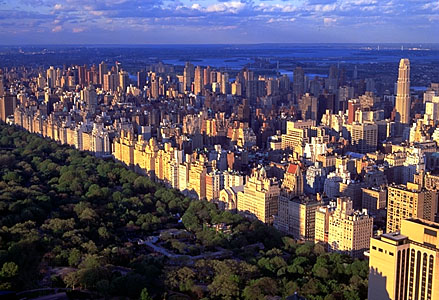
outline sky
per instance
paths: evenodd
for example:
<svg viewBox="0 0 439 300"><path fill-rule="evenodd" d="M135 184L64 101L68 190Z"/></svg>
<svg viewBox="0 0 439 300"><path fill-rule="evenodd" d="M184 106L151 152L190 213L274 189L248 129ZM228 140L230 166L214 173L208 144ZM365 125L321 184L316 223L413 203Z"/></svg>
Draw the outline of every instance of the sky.
<svg viewBox="0 0 439 300"><path fill-rule="evenodd" d="M0 0L0 44L6 45L27 44L212 44L284 43L439 43L439 0L432 1L418 0L231 0L99 0Z"/></svg>

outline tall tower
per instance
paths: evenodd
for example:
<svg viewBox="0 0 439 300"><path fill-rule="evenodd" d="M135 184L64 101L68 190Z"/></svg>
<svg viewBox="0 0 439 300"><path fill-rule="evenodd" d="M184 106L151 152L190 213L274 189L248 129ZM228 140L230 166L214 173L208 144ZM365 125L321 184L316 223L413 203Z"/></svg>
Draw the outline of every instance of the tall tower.
<svg viewBox="0 0 439 300"><path fill-rule="evenodd" d="M410 63L408 59L401 59L399 66L399 72L397 84L396 110L396 116L395 121L399 123L409 124L410 120Z"/></svg>
<svg viewBox="0 0 439 300"><path fill-rule="evenodd" d="M304 71L302 67L297 67L294 69L293 76L293 92L295 96L296 101L302 97L305 91L305 75Z"/></svg>
<svg viewBox="0 0 439 300"><path fill-rule="evenodd" d="M107 65L102 61L99 65L99 82L102 86L104 83L104 74L105 76L108 72Z"/></svg>
<svg viewBox="0 0 439 300"><path fill-rule="evenodd" d="M194 86L194 94L198 95L199 94L202 92L204 85L203 83L204 75L203 69L199 66L198 65L195 69Z"/></svg>
<svg viewBox="0 0 439 300"><path fill-rule="evenodd" d="M186 62L184 70L183 83L185 92L186 91L191 91L191 88L194 77L195 69L194 65L189 62Z"/></svg>

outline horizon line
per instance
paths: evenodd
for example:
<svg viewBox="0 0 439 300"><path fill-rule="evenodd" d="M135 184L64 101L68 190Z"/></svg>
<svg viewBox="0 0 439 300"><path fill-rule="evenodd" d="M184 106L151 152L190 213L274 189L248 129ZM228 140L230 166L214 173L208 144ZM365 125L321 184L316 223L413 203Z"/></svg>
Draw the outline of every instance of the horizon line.
<svg viewBox="0 0 439 300"><path fill-rule="evenodd" d="M0 47L12 47L35 46L197 46L201 45L205 46L238 45L306 45L417 45L421 46L426 45L439 45L439 42L429 42L425 43L419 42L386 42L382 43L376 42L262 42L260 43L94 43L70 43L72 44L64 43L59 44L53 43L48 43L20 44L0 44Z"/></svg>

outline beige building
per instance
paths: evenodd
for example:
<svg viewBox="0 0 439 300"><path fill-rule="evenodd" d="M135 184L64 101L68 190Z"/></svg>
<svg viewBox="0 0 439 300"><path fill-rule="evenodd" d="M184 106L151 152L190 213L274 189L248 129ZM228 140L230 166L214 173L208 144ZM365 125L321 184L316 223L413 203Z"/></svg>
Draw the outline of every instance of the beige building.
<svg viewBox="0 0 439 300"><path fill-rule="evenodd" d="M337 206L333 213L329 215L328 222L328 246L330 251L337 252L342 252L354 257L362 257L365 250L369 249L370 238L372 237L373 227L373 218L368 216L367 212L354 211L351 199L345 197L345 198L337 198Z"/></svg>
<svg viewBox="0 0 439 300"><path fill-rule="evenodd" d="M327 247L328 243L329 227L329 217L333 212L336 206L335 205L331 206L331 201L329 205L323 206L318 207L315 213L315 233L314 242L317 243L321 243Z"/></svg>
<svg viewBox="0 0 439 300"><path fill-rule="evenodd" d="M198 199L205 199L206 197L206 181L207 169L202 155L199 157L201 158L190 165L189 174L189 190L191 190Z"/></svg>
<svg viewBox="0 0 439 300"><path fill-rule="evenodd" d="M305 196L293 196L284 189L281 193L279 200L279 206L278 213L274 221L274 226L279 230L289 235L298 240L309 241L314 241L315 231L315 220L316 210L323 204L319 201Z"/></svg>
<svg viewBox="0 0 439 300"><path fill-rule="evenodd" d="M226 210L231 210L235 211L237 208L238 197L238 193L243 192L244 190L244 185L239 185L241 186L231 186L221 190L220 193L219 197L219 201L218 203L220 208Z"/></svg>
<svg viewBox="0 0 439 300"><path fill-rule="evenodd" d="M378 126L374 123L354 123L350 126L351 140L352 145L356 146L357 152L362 153L366 153L373 152L377 150L378 131Z"/></svg>
<svg viewBox="0 0 439 300"><path fill-rule="evenodd" d="M238 193L237 201L238 199L237 207L238 211L242 212L250 217L254 217L262 221L262 222L272 224L275 216L278 212L278 206L280 190L278 181L272 178L267 178L266 172L264 168L259 169L261 170L254 170L252 174L248 179L244 187L243 191Z"/></svg>
<svg viewBox="0 0 439 300"><path fill-rule="evenodd" d="M120 161L129 167L134 167L134 143L135 143L133 135L131 132L122 130L119 138L115 139L113 145L113 155L116 159Z"/></svg>
<svg viewBox="0 0 439 300"><path fill-rule="evenodd" d="M304 177L300 165L296 164L289 164L284 176L282 187L287 190L291 197L292 196L298 196L303 194L304 184Z"/></svg>
<svg viewBox="0 0 439 300"><path fill-rule="evenodd" d="M385 189L377 188L362 188L362 208L363 208L367 209L370 213L375 214L380 210L382 210L386 208L387 202L387 192Z"/></svg>
<svg viewBox="0 0 439 300"><path fill-rule="evenodd" d="M215 201L219 199L219 196L220 192L224 187L224 175L216 170L213 170L213 171L207 174L206 177L206 199L209 201Z"/></svg>
<svg viewBox="0 0 439 300"><path fill-rule="evenodd" d="M435 216L438 199L438 193L435 191L429 191L421 188L421 186L413 183L407 183L407 185L389 186L388 191L387 217L386 232L397 232L401 230L401 221L405 219L415 217L433 221Z"/></svg>
<svg viewBox="0 0 439 300"><path fill-rule="evenodd" d="M401 59L399 66L399 72L397 84L397 94L395 104L396 114L395 121L401 123L405 124L409 124L410 120L410 64L409 59Z"/></svg>
<svg viewBox="0 0 439 300"><path fill-rule="evenodd" d="M370 268L368 296L368 300L412 300L416 299L433 300L439 299L439 224L420 219L410 218L402 221L400 232L392 233L387 233L375 238L371 238L369 264Z"/></svg>
<svg viewBox="0 0 439 300"><path fill-rule="evenodd" d="M295 121L297 122L289 121L287 123L287 132L281 136L281 149L295 149L295 147L300 146L305 143L309 142L308 133L308 129L315 125L315 121L310 120L306 121Z"/></svg>

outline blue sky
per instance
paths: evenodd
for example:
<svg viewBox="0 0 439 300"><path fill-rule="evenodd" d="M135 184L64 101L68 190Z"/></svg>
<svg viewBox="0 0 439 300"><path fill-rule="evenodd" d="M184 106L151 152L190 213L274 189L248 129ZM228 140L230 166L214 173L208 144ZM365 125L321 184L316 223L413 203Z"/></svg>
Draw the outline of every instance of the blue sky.
<svg viewBox="0 0 439 300"><path fill-rule="evenodd" d="M175 1L161 0L0 0L0 44L96 44L117 43L136 44L186 43L253 43L276 42L302 43L315 42L378 42L416 43L439 42L439 1L409 0L238 0L179 0Z"/></svg>

